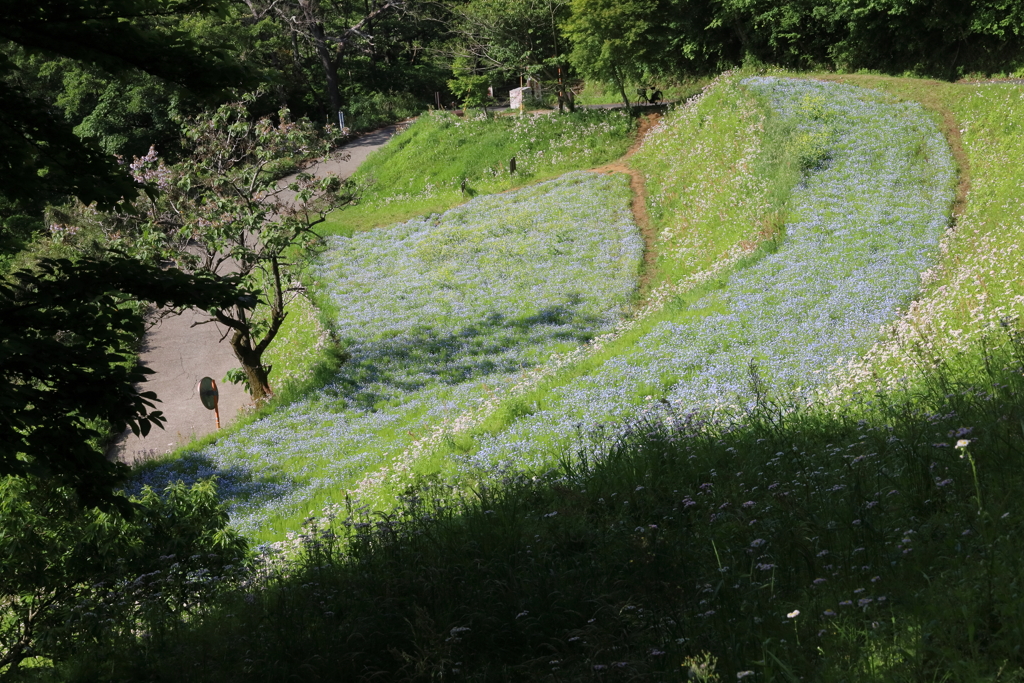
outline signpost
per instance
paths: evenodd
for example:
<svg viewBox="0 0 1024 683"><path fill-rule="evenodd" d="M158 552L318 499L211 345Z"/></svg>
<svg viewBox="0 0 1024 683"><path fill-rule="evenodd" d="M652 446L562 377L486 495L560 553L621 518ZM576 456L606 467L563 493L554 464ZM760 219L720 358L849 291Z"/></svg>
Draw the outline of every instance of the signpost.
<svg viewBox="0 0 1024 683"><path fill-rule="evenodd" d="M213 410L215 415L217 429L221 428L218 405L219 393L215 380L209 377L205 377L200 380L197 388L201 401L208 410Z"/></svg>

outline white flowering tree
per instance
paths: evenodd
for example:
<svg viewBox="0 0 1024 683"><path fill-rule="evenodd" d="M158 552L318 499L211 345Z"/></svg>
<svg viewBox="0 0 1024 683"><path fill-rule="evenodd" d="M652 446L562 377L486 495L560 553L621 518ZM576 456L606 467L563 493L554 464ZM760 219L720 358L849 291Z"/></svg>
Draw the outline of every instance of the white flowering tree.
<svg viewBox="0 0 1024 683"><path fill-rule="evenodd" d="M269 118L255 120L248 114L246 101L224 105L185 124L185 139L191 155L176 165L166 166L153 150L130 166L134 177L156 191L134 209L138 212L140 246L152 245L185 270L209 272L219 277L237 273L246 287L260 294L217 312L208 322L219 322L230 329L226 336L240 363L249 392L258 403L272 393L269 381L270 368L263 363L263 354L275 338L286 316L286 291L296 282L303 259L322 240L315 230L329 212L351 200L338 176L315 177L304 172L291 177L289 182L279 181L280 171L294 160L326 155L334 141L331 132L319 132L306 120L291 121L287 110L280 111L276 120Z"/></svg>

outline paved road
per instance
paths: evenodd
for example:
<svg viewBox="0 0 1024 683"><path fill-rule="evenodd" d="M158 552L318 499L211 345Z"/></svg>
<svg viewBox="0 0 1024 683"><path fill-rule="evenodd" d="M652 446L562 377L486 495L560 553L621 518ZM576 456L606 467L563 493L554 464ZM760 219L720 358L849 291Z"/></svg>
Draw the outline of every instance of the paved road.
<svg viewBox="0 0 1024 683"><path fill-rule="evenodd" d="M227 330L215 322L192 327L193 323L209 319L202 311L189 310L181 315L160 319L144 336L140 353L140 362L155 372L143 386L145 390L154 391L162 401L157 406L167 418L164 429L155 429L145 438L137 437L127 430L112 446L107 456L130 464L171 451L197 437L203 436L216 430L214 414L203 407L198 397L197 386L201 377L208 376L217 381L220 394L220 412L222 425L227 425L250 400L241 386L220 382L227 371L240 365L227 342L221 340ZM345 177L349 177L371 152L381 147L400 129L398 124L361 136L341 149L329 160L305 170L318 175L332 173Z"/></svg>

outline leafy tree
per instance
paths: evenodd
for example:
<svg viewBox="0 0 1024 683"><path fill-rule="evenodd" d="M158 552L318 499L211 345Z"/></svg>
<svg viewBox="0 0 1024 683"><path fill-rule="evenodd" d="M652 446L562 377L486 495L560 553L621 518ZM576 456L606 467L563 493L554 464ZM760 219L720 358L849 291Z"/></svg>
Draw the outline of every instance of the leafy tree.
<svg viewBox="0 0 1024 683"><path fill-rule="evenodd" d="M759 34L758 29L745 23L744 0L727 1L697 0L666 0L664 15L668 18L661 23L659 32L651 37L652 47L656 54L655 63L659 73L670 77L683 75L698 76L714 74L742 63L751 52L750 41ZM775 5L784 9L787 5Z"/></svg>
<svg viewBox="0 0 1024 683"><path fill-rule="evenodd" d="M148 372L136 365L135 343L143 327L138 302L220 309L240 303L237 279L163 269L121 256L107 259L45 260L0 284L0 504L0 667L10 670L32 653L56 656L116 622L126 633L164 623L155 617L131 614L136 607L154 615L194 608L196 588L187 586L210 561L208 551L219 545L225 558L239 559L245 545L225 531L226 515L216 511L213 490L169 494L168 506L150 497L139 506L114 493L129 468L107 461L100 442L109 428L145 433L163 420L152 393L135 389ZM202 49L182 33L158 27L159 21L190 11L213 11L224 7L218 0L44 0L28 3L0 0L4 21L0 23L0 186L4 239L16 219L39 217L45 204L70 195L105 208L136 194L137 186L118 164L92 141L80 139L58 109L31 87L15 56L65 57L116 76L138 70L206 92L240 82L242 73L220 52ZM162 570L169 580L145 595L140 587ZM172 553L178 553L178 565L159 569ZM90 614L102 616L107 615L87 628Z"/></svg>
<svg viewBox="0 0 1024 683"><path fill-rule="evenodd" d="M455 36L439 50L449 61L456 76L456 83L469 83L468 78L485 75L504 80L525 74L541 76L550 81L555 80L557 68L563 65L565 60L560 50L563 42L558 26L568 16L568 1L564 0L473 0L464 4L453 4L451 25Z"/></svg>
<svg viewBox="0 0 1024 683"><path fill-rule="evenodd" d="M973 72L1009 72L1020 66L1024 47L1024 6L1021 2L1002 0L934 0L928 3L908 2L904 0L880 0L868 4L862 0L845 0L837 4L837 13L845 22L844 30L829 52L837 64L851 68L866 68L897 72L905 71L951 79Z"/></svg>
<svg viewBox="0 0 1024 683"><path fill-rule="evenodd" d="M242 81L245 75L223 51L200 46L186 34L159 25L161 21L190 12L223 12L223 0L43 0L27 3L16 0L0 0L0 40L8 46L0 52L0 185L7 215L39 214L44 204L69 195L110 208L124 196L134 196L136 186L122 174L113 159L90 140L83 140L73 132L74 125L26 82L17 55L38 55L46 59L66 58L96 67L113 76L138 70L171 82L185 84L197 92L213 92Z"/></svg>
<svg viewBox="0 0 1024 683"><path fill-rule="evenodd" d="M178 482L160 494L148 489L133 503L134 512L130 520L120 515L82 507L73 491L45 481L0 477L0 557L5 558L0 578L0 673L12 673L27 656L42 656L59 662L86 651L97 662L121 639L133 640L142 631L153 639L198 613L245 569L247 543L239 534L226 527L228 516L218 501L212 481L189 488ZM89 679L100 680L99 671Z"/></svg>
<svg viewBox="0 0 1024 683"><path fill-rule="evenodd" d="M761 62L796 68L874 69L892 73L907 72L952 79L973 72L1011 71L1020 65L1024 46L1024 4L1005 0L937 0L930 2L908 2L904 0L844 0L827 4L816 0L724 0L715 4L704 0L671 0L675 9L666 15L679 18L666 23L669 34L664 56L677 70L691 73L713 66L721 68L752 57Z"/></svg>
<svg viewBox="0 0 1024 683"><path fill-rule="evenodd" d="M461 99L464 108L479 107L486 111L486 107L489 101L488 90L490 80L488 76L475 74L473 70L465 65L465 60L459 56L453 65L454 78L448 81L448 88Z"/></svg>
<svg viewBox="0 0 1024 683"><path fill-rule="evenodd" d="M372 6L367 2L364 6L366 11L357 11L354 17L329 0L244 0L258 20L273 15L283 22L292 37L296 59L299 60L298 41L303 41L312 47L319 62L325 83L332 121L338 121L338 115L343 107L341 82L339 78L339 67L343 58L353 52L373 49L375 21L385 18L390 13L403 13L407 4L405 0L376 0Z"/></svg>
<svg viewBox="0 0 1024 683"><path fill-rule="evenodd" d="M662 67L662 19L664 12L657 0L571 0L571 17L564 23L564 31L572 46L569 60L584 77L613 83L620 93L627 108L631 106L626 91L627 84L639 83L657 73Z"/></svg>
<svg viewBox="0 0 1024 683"><path fill-rule="evenodd" d="M329 152L332 143L331 129L322 135L307 120L291 121L287 110L281 110L276 124L268 117L253 121L245 106L251 99L222 106L185 124L185 134L191 155L175 166L165 166L154 152L133 164L133 171L140 182L150 182L163 192L161 197L143 202L136 212L121 214L122 221L139 223L136 229L144 242L158 235L166 254L184 268L216 278L237 278L245 287L261 293L258 299L239 299L221 307L209 318L230 328L229 343L240 362L253 398L260 402L272 393L269 381L270 368L263 364L262 356L275 337L286 316L285 294L298 280L304 254L322 240L315 230L329 212L350 201L337 176L318 178L302 172L287 186L277 181L282 162ZM259 305L256 318L249 310Z"/></svg>
<svg viewBox="0 0 1024 683"><path fill-rule="evenodd" d="M235 278L217 278L205 273L189 275L173 269L163 270L120 256L106 261L86 259L74 264L67 260L43 260L36 271L18 271L9 283L0 284L0 434L0 476L43 479L74 491L83 505L121 505L124 499L113 495L112 490L124 480L128 467L107 461L101 443L104 431L109 428L145 434L165 420L159 411L153 410L155 395L135 388L151 371L136 364L134 344L144 325L134 300L152 301L158 306L196 306L215 309L237 304L239 295Z"/></svg>
<svg viewBox="0 0 1024 683"><path fill-rule="evenodd" d="M98 147L109 156L144 155L151 144L167 145L176 143L180 137L180 128L176 120L199 110L198 101L182 87L137 70L113 76L94 66L66 58L56 58L40 55L14 55L19 70L18 79L32 95L62 113L62 117L80 138L93 140Z"/></svg>

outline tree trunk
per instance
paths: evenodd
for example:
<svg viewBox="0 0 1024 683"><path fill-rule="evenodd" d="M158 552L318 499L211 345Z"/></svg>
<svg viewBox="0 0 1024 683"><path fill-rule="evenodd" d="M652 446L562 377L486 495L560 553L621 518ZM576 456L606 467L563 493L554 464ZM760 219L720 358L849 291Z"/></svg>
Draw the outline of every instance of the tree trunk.
<svg viewBox="0 0 1024 683"><path fill-rule="evenodd" d="M224 311L215 314L217 320L232 329L230 344L247 378L249 392L257 405L273 395L268 379L271 369L262 363L262 356L275 337L287 315L284 300L284 284L281 273L281 264L277 255L269 258L271 273L270 283L272 287L271 298L269 302L270 316L268 329L261 340L254 342L251 323L246 314L246 309L240 305L235 307L235 317L230 317Z"/></svg>
<svg viewBox="0 0 1024 683"><path fill-rule="evenodd" d="M618 69L613 67L613 77L623 99L627 113L631 111L631 106L624 86L624 82L619 73Z"/></svg>
<svg viewBox="0 0 1024 683"><path fill-rule="evenodd" d="M365 14L367 18L367 26L368 32L371 36L374 35L374 28L372 18L375 15L370 11L369 0L364 0ZM377 62L377 53L375 43L371 43L370 48L370 55L371 63L375 69L376 68Z"/></svg>
<svg viewBox="0 0 1024 683"><path fill-rule="evenodd" d="M268 376L268 370L262 364L262 354L252 348L250 338L247 334L236 330L231 337L230 343L235 354L238 359L247 378L250 394L257 405L267 400L273 393L269 385Z"/></svg>
<svg viewBox="0 0 1024 683"><path fill-rule="evenodd" d="M320 110L323 118L329 121L331 116L328 105L324 101L320 94L310 81L303 67L301 55L298 42L299 34L292 23L290 26L292 44L293 62L296 75L302 79L315 101L317 106Z"/></svg>
<svg viewBox="0 0 1024 683"><path fill-rule="evenodd" d="M334 121L338 121L338 114L341 110L341 91L338 86L338 66L327 43L327 34L324 30L324 25L320 22L314 22L310 28L313 40L313 45L316 49L316 54L321 60L321 64L324 68L324 76L327 80L327 91L328 97L331 101L331 112L334 116Z"/></svg>
<svg viewBox="0 0 1024 683"><path fill-rule="evenodd" d="M235 328L230 339L230 344L247 377L250 394L257 405L265 401L273 394L268 380L269 370L262 365L263 346L253 346L248 324L246 320L244 309L239 307L236 311L244 329Z"/></svg>

